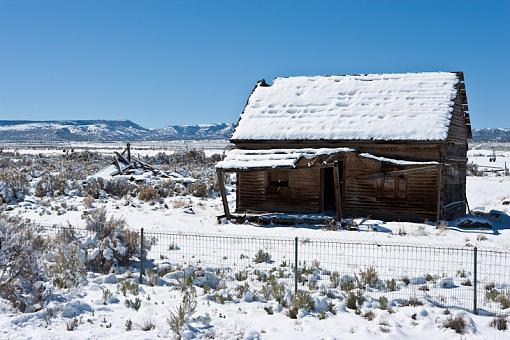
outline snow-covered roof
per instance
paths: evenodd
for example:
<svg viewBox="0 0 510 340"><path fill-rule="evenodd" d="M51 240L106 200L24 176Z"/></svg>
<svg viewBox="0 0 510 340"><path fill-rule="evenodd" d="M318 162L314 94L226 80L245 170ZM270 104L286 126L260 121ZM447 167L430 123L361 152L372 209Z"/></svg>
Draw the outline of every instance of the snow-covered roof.
<svg viewBox="0 0 510 340"><path fill-rule="evenodd" d="M259 82L249 99L238 125L233 133L232 140L420 140L443 140L447 138L451 115L457 91L456 84L460 81L456 73L442 72L429 72L423 73L353 75L276 78L270 87L263 82Z"/></svg>
<svg viewBox="0 0 510 340"><path fill-rule="evenodd" d="M242 169L265 168L286 168L295 167L301 158L311 159L317 156L346 152L355 152L356 150L349 148L319 148L317 149L307 148L305 149L274 149L254 150L234 149L229 152L224 160L217 163L216 168L228 170L229 169Z"/></svg>

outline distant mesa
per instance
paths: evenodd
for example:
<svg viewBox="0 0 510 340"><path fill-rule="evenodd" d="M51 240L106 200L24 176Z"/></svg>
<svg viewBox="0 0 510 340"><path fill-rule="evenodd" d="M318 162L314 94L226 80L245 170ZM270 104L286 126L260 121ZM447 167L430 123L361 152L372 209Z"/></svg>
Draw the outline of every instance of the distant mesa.
<svg viewBox="0 0 510 340"><path fill-rule="evenodd" d="M41 121L19 120L0 120L0 140L7 141L45 141L49 142L66 141L138 141L151 140L155 141L178 140L222 140L229 139L234 128L234 124L228 123L185 125L171 125L154 129L145 128L129 120L61 120Z"/></svg>
<svg viewBox="0 0 510 340"><path fill-rule="evenodd" d="M41 121L19 120L0 120L0 140L7 141L45 141L49 142L66 141L145 141L151 140L156 141L187 140L229 140L236 124L226 123L184 125L170 125L160 128L153 129L145 128L129 120L55 120ZM510 142L510 128L482 128L473 130L473 142Z"/></svg>

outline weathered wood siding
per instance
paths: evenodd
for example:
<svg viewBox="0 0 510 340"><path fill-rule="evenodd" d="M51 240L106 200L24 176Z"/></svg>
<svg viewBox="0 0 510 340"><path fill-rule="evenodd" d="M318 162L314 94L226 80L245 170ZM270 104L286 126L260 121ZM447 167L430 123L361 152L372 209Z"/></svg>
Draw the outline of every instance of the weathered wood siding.
<svg viewBox="0 0 510 340"><path fill-rule="evenodd" d="M235 142L236 148L243 149L275 149L282 148L286 149L299 148L328 148L347 147L355 149L361 152L365 152L380 156L398 159L421 161L441 161L444 151L442 148L445 142L414 142L410 141L402 142L386 142L354 141L350 140L348 141L251 141Z"/></svg>
<svg viewBox="0 0 510 340"><path fill-rule="evenodd" d="M302 169L290 170L242 172L238 174L238 181L237 188L238 192L237 201L237 208L238 212L249 211L288 212L320 212L322 207L321 188L321 177L319 168L312 168L308 169ZM288 187L271 187L270 182L271 175L277 172L284 172L288 174Z"/></svg>
<svg viewBox="0 0 510 340"><path fill-rule="evenodd" d="M416 166L399 166L382 164L376 161L360 158L350 158L346 165L345 192L345 201L344 214L348 216L368 216L375 218L393 220L420 221L436 218L438 198L438 175L437 170L429 170L425 172L404 174L404 175L387 177L387 182L394 186L395 190L392 195L389 189L385 192L381 192L381 185L387 184L384 178L361 178L361 176L407 169ZM399 182L397 190L396 180Z"/></svg>

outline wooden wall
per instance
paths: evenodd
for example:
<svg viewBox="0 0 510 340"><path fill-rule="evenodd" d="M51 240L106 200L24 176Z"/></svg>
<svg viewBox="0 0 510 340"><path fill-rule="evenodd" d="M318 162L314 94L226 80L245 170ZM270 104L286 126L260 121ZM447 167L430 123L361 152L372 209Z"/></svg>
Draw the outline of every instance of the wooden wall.
<svg viewBox="0 0 510 340"><path fill-rule="evenodd" d="M237 193L237 211L241 212L248 211L289 212L303 212L312 213L321 211L322 203L321 177L319 168L312 168L308 169L280 170L245 172L238 173ZM280 172L285 172L288 176L288 187L273 187L270 185L271 175ZM280 175L278 179L284 179Z"/></svg>
<svg viewBox="0 0 510 340"><path fill-rule="evenodd" d="M348 141L325 141L250 141L240 142L234 141L236 148L243 149L273 149L282 148L286 149L301 148L331 148L346 147L353 148L361 152L365 152L380 156L398 159L421 161L441 161L443 154L443 148L444 142L414 142L410 141L402 142L392 142Z"/></svg>
<svg viewBox="0 0 510 340"><path fill-rule="evenodd" d="M346 171L348 175L345 179L345 201L344 214L348 216L368 216L385 220L422 221L429 219L435 220L437 213L438 191L438 175L437 170L430 170L426 172L412 173L396 176L386 182L384 178L362 178L362 176L377 173L401 170L411 167L382 164L376 161L360 158L350 158L346 166ZM381 185L395 186L395 190L392 195L388 190L381 192ZM405 195L401 190L405 185Z"/></svg>

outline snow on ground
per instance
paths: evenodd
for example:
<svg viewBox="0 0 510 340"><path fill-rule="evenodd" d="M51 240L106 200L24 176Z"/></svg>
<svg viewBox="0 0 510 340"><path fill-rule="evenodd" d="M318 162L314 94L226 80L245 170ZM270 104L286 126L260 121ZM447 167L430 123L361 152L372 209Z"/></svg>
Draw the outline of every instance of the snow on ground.
<svg viewBox="0 0 510 340"><path fill-rule="evenodd" d="M507 334L488 326L491 319L462 312L452 311L453 315L463 314L467 322L467 332L461 336L450 329L441 326L450 315L445 315L445 310L428 305L415 307L394 307L392 314L385 310L373 309L374 319L370 321L348 309L341 303L334 307L335 315L326 311L326 318L320 321L316 315L304 313L296 319L291 319L284 314L276 311L270 316L264 308L269 304L263 301L248 301L234 297L234 301L223 304L211 300L205 295L202 288L197 288L197 309L190 321L192 330L184 334L184 338L231 339L371 339L379 338L392 339L494 339L503 337ZM65 305L63 311L68 317L47 317L47 309L33 314L13 315L8 311L0 316L0 339L93 339L170 338L174 337L166 321L172 311L176 308L182 296L182 292L166 285L152 287L147 285L142 285L138 296L142 302L139 311L126 307L123 301L127 299L134 300L135 296L129 293L124 297L117 289L117 284L102 283L103 277L91 278L86 285L80 290L76 300ZM66 326L74 317L78 318L78 325L74 331L67 331ZM141 329L146 322L154 322L155 328L146 332ZM107 288L112 294L105 304L102 296ZM133 323L133 330L127 331L124 326L129 318Z"/></svg>
<svg viewBox="0 0 510 340"><path fill-rule="evenodd" d="M325 310L322 321L320 310L300 313L297 319L290 319L274 300L266 301L254 284L255 301L247 295L235 297L223 304L197 286L197 309L190 319L190 328L183 338L252 339L292 339L298 337L308 339L428 339L432 337L439 339L461 338L466 339L492 339L508 337L508 331L499 331L489 325L493 317L475 315L467 311L451 309L449 314L428 302L423 306L404 306L396 300L390 302L392 313L382 309L371 293L366 293L367 300L361 308L362 315L371 310L375 318L370 321L345 306L345 300L333 297L334 308ZM124 297L115 283L131 274L104 276L90 273L79 287L60 293L50 307L34 313L16 313L5 301L0 301L0 339L71 339L170 338L175 337L166 320L179 304L183 293L172 278L175 272L162 276L160 285L152 286L146 283L140 285L141 308L137 311L124 305L126 299L135 300L135 296L129 293ZM221 198L203 199L189 196L165 198L162 203L149 204L136 199L98 199L93 203L97 206L105 206L109 215L125 218L130 228L137 229L142 227L148 232L187 233L214 235L235 235L246 238L253 236L287 238L297 236L301 239L344 240L460 246L468 244L505 250L510 250L510 229L499 229L497 235L487 231L482 238L478 238L478 232L469 233L446 229L439 232L435 225L401 222L366 221L365 224L377 224L379 231L326 231L317 227L259 226L248 224L218 224L215 217L222 214ZM12 207L8 214L19 215L45 225L63 225L84 226L83 214L87 210L81 197L55 197L44 207L36 197L27 197L24 202ZM510 215L510 205L503 205L504 200L510 198L510 176L467 177L467 196L471 209L482 211L498 210ZM463 315L467 323L466 334L460 335L442 325L449 316ZM66 331L67 324L77 318L78 327L73 331ZM470 159L480 164L486 157L470 153ZM147 321L153 322L156 328L146 331L141 329ZM133 331L127 331L125 325L129 318L133 323ZM112 294L105 303L103 295L107 289ZM316 292L311 294L318 302L324 297ZM235 197L233 193L229 197L233 209ZM279 264L278 249L272 252ZM274 315L267 314L268 305L273 309ZM47 315L52 307L54 316ZM235 251L243 248L238 245Z"/></svg>
<svg viewBox="0 0 510 340"><path fill-rule="evenodd" d="M127 143L123 142L82 142L56 143L13 143L0 141L0 149L4 152L16 152L20 154L35 155L41 154L48 155L58 155L63 154L64 150L68 151L72 149L76 152L90 151L113 156L113 152L124 149ZM175 150L192 149L202 149L208 157L214 154L222 154L225 149L229 147L229 142L222 140L194 141L196 140L178 140L176 141L160 141L156 142L150 141L138 141L132 144L132 151L133 155L138 157L149 156L154 156L161 152L168 154L172 154Z"/></svg>

